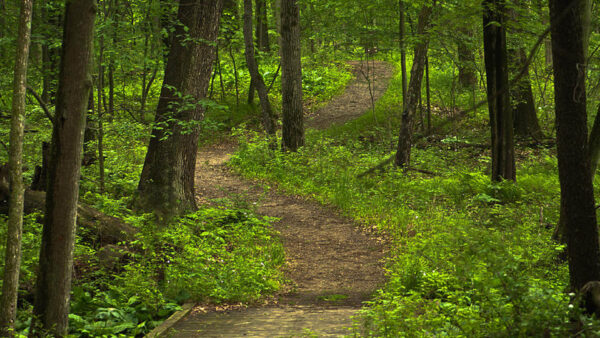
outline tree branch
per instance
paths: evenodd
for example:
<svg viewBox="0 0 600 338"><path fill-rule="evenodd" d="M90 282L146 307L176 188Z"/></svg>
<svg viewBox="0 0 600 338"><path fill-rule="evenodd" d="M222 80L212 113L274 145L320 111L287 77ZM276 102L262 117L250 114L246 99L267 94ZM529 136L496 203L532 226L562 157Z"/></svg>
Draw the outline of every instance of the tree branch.
<svg viewBox="0 0 600 338"><path fill-rule="evenodd" d="M52 115L48 109L46 104L34 89L29 86L25 87L35 98L36 99L43 110L47 118L51 121L54 126L55 123L55 119Z"/></svg>

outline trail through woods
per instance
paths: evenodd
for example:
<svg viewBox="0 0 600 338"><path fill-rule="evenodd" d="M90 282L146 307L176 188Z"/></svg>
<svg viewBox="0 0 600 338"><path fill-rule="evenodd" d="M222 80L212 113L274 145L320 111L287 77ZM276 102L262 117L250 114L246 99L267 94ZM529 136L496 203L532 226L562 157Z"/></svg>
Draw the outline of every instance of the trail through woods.
<svg viewBox="0 0 600 338"><path fill-rule="evenodd" d="M197 306L184 318L176 323L165 335L171 337L288 337L314 334L321 336L338 336L350 333L346 329L352 325L352 317L360 309L362 302L370 299L374 291L384 283L383 262L383 246L379 241L365 233L350 219L343 217L334 209L305 198L284 194L273 189L265 190L256 182L242 178L227 167L226 163L237 147L233 141L227 140L215 145L211 145L199 150L196 175L196 191L199 204L211 204L217 199L227 198L257 205L258 214L281 218L275 225L284 245L286 254L285 275L293 284L262 305L245 308L225 307L219 309ZM355 79L349 84L344 93L307 118L307 127L322 129L354 119L369 110L371 102L368 83L360 70L361 62L353 62ZM377 100L385 91L393 72L392 66L383 62L375 62L373 95ZM345 298L335 301L325 301L331 298Z"/></svg>

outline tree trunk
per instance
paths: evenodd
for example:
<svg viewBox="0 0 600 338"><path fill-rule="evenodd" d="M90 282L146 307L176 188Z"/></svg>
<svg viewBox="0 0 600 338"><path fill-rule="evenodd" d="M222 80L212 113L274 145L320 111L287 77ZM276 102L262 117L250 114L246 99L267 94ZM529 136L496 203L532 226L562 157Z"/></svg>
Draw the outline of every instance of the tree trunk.
<svg viewBox="0 0 600 338"><path fill-rule="evenodd" d="M167 63L161 93L156 112L155 121L139 184L135 203L137 208L148 211L154 211L159 218L166 220L196 208L194 194L194 177L199 131L198 121L203 119L205 108L197 102L206 96L215 56L215 47L222 8L222 0L180 0L178 19L182 25L177 25ZM201 42L192 44L186 41L190 38Z"/></svg>
<svg viewBox="0 0 600 338"><path fill-rule="evenodd" d="M470 28L460 27L459 32L461 33L458 39L457 47L459 76L458 74L459 84L464 88L471 88L477 84L477 78L475 72L475 56L473 47L468 40L472 39L473 33Z"/></svg>
<svg viewBox="0 0 600 338"><path fill-rule="evenodd" d="M597 111L592 129L590 132L589 140L588 144L589 146L588 150L591 164L590 165L590 169L592 180L593 181L597 168L598 164L600 160L600 105L598 105Z"/></svg>
<svg viewBox="0 0 600 338"><path fill-rule="evenodd" d="M592 0L580 0L580 7L582 31L582 37L583 49L585 64L587 64L587 60L589 52L589 42L592 29Z"/></svg>
<svg viewBox="0 0 600 338"><path fill-rule="evenodd" d="M88 112L86 116L86 125L84 133L83 153L82 166L86 167L92 165L97 159L96 148L93 147L93 141L96 140L96 130L92 119L95 114L94 103L94 92L93 87L90 90L90 94L88 102ZM48 148L45 141L42 145L42 168L47 168L47 154L48 152L43 149ZM34 190L40 190L45 191L46 187L44 184L42 187L37 179L37 174L34 174L34 180L31 187Z"/></svg>
<svg viewBox="0 0 600 338"><path fill-rule="evenodd" d="M168 62L169 53L172 47L173 41L175 39L174 24L175 19L172 14L171 8L173 7L173 1L165 0L159 0L160 14L160 28L165 31L162 35L163 53L163 59L165 66Z"/></svg>
<svg viewBox="0 0 600 338"><path fill-rule="evenodd" d="M47 142L42 142L42 162L41 166L36 166L34 173L34 177L31 185L31 189L35 191L46 191L48 183L48 169L50 153L50 144Z"/></svg>
<svg viewBox="0 0 600 338"><path fill-rule="evenodd" d="M255 93L256 91L255 85L251 75L250 83L249 85L247 103L250 104L254 104Z"/></svg>
<svg viewBox="0 0 600 338"><path fill-rule="evenodd" d="M301 59L300 36L299 8L296 0L282 0L281 13L281 18L282 26L281 35L282 97L282 146L283 150L295 151L304 144L303 108L302 103L302 72Z"/></svg>
<svg viewBox="0 0 600 338"><path fill-rule="evenodd" d="M398 0L399 12L399 44L401 55L401 64L402 86L403 110L406 109L407 95L407 81L408 83L407 75L406 60L405 37L405 8L403 0Z"/></svg>
<svg viewBox="0 0 600 338"><path fill-rule="evenodd" d="M427 53L428 43L427 29L429 25L432 8L424 5L419 14L417 29L417 35L419 38L419 42L415 47L409 87L407 93L405 105L402 115L402 119L397 150L395 157L395 165L401 167L410 167L411 144L413 132L414 118L421 95L421 87Z"/></svg>
<svg viewBox="0 0 600 338"><path fill-rule="evenodd" d="M239 105L239 80L237 67L235 57L233 53L233 49L231 44L229 44L229 55L231 59L233 67L234 73L235 84L236 98L236 107L240 106Z"/></svg>
<svg viewBox="0 0 600 338"><path fill-rule="evenodd" d="M519 81L516 82L510 92L513 106L514 128L514 132L521 137L531 137L538 140L543 137L538 119L530 80L528 66L526 66L527 56L524 47L517 50L513 50L511 54L511 62L515 72L519 72L524 68L526 68L525 72Z"/></svg>
<svg viewBox="0 0 600 338"><path fill-rule="evenodd" d="M550 70L552 66L552 47L550 39L548 35L544 40L544 54L545 64L548 70ZM541 18L542 27L547 27L549 22L548 23L549 18L547 14L544 10L545 6L544 5L545 1L541 0L542 1L536 1L536 9L538 14Z"/></svg>
<svg viewBox="0 0 600 338"><path fill-rule="evenodd" d="M267 134L274 135L276 130L274 116L270 102L269 102L267 89L263 79L259 72L257 63L255 57L255 53L252 36L252 0L244 0L243 29L245 45L245 54L248 67L252 80L252 82L256 88L260 99L263 121L263 125ZM249 91L253 91L252 87Z"/></svg>
<svg viewBox="0 0 600 338"><path fill-rule="evenodd" d="M506 18L504 0L483 0L484 9L483 20L484 49L487 86L487 93L491 130L492 154L492 181L511 180L516 180L514 153L513 124L512 110L510 105L509 94L505 24Z"/></svg>
<svg viewBox="0 0 600 338"><path fill-rule="evenodd" d="M23 174L22 169L23 163L23 145L25 118L25 105L27 72L31 27L33 0L23 0L21 3L14 71L11 124L10 137L9 162L10 200L5 259L2 293L0 300L0 336L14 337L14 323L16 316L21 256L24 192Z"/></svg>
<svg viewBox="0 0 600 338"><path fill-rule="evenodd" d="M46 29L42 34L45 42L42 45L42 62L43 66L42 95L42 99L45 104L54 104L55 102L56 88L53 82L57 75L60 59L59 61L60 52L58 48L50 46L50 44L58 33L56 33L61 27L62 18L60 14L56 13L56 10L49 12L45 3L42 7L42 17L45 23L50 29Z"/></svg>
<svg viewBox="0 0 600 338"><path fill-rule="evenodd" d="M431 94L430 85L429 64L429 59L430 58L426 57L426 65L425 69L426 81L426 93L427 115L427 134L431 133L432 126L431 115Z"/></svg>
<svg viewBox="0 0 600 338"><path fill-rule="evenodd" d="M38 278L31 330L31 336L42 336L46 335L63 336L67 334L74 246L82 147L87 107L91 85L90 73L93 43L94 21L97 8L94 0L73 0L66 3L62 53L57 98L55 124L53 130L48 191L46 197L46 211L42 236Z"/></svg>
<svg viewBox="0 0 600 338"><path fill-rule="evenodd" d="M585 62L583 46L583 37L579 1L568 1L550 0L550 8L552 43L555 85L555 97L557 128L557 147L559 174L561 190L561 216L565 224L571 288L578 291L590 281L600 280L600 251L592 182L590 172L590 162L588 154L586 99L584 70L579 66Z"/></svg>
<svg viewBox="0 0 600 338"><path fill-rule="evenodd" d="M100 36L99 41L98 73L97 90L97 138L98 161L99 179L99 190L102 195L104 192L104 166L103 143L103 118L104 118L102 102L104 95L103 91L104 85L104 68L103 64L104 52L104 36Z"/></svg>
<svg viewBox="0 0 600 338"><path fill-rule="evenodd" d="M255 12L256 20L256 27L257 45L259 50L266 52L270 52L270 46L268 32L268 27L267 6L265 0L255 0L256 6L256 14Z"/></svg>

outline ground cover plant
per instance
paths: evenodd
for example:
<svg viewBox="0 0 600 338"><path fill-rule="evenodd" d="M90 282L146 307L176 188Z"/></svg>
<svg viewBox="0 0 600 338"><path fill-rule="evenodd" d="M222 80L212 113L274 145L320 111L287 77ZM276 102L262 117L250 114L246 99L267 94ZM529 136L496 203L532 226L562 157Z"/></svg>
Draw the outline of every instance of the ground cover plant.
<svg viewBox="0 0 600 338"><path fill-rule="evenodd" d="M136 230L135 239L104 245L92 228L79 228L75 249L75 268L69 320L71 336L143 336L187 301L207 303L239 303L250 304L277 291L285 281L281 272L284 256L281 242L270 224L275 220L256 216L251 204L225 200L215 201L216 207L205 207L165 224L158 223L150 214L139 214L131 210L144 160L150 130L154 125L149 116L149 110L156 105L160 87L158 82L148 83L146 102L140 103L140 84L115 75L119 90L114 93L118 108L100 117L90 108L84 153L90 156L82 168L80 186L80 203L94 208L105 215L116 217ZM235 99L238 86L237 99L248 95L249 75L246 69L237 69L237 75L230 64L223 62L222 67L215 67L216 82L212 83L209 98L204 102L207 112L201 124L204 143L215 142L217 134L227 135L231 128L240 124L257 127L259 118L255 104L242 103ZM21 277L20 301L16 329L19 334L27 335L32 316L33 295L44 213L38 211L27 216L25 220ZM351 78L348 66L342 62L315 62L305 59L305 99L315 108L340 92ZM26 185L34 181L34 168L42 162L42 142L51 139L52 124L44 109L54 114L54 106L29 105L28 123L36 129L30 129L24 145L24 175ZM260 58L261 72L271 86L271 98L277 108L281 106L279 58L264 53ZM2 218L0 237L0 259L4 260L6 237L6 218ZM0 133L8 136L11 126L2 123ZM244 55L234 51L232 55L241 65ZM0 162L7 162L8 153L0 151ZM100 164L97 152L101 147L104 162ZM158 67L155 76L161 77L163 70ZM97 136L102 132L102 142ZM125 61L122 67L130 67Z"/></svg>
<svg viewBox="0 0 600 338"><path fill-rule="evenodd" d="M597 4L590 0L549 1L493 0L438 1L432 0L167 0L143 1L79 0L60 1L4 0L0 2L0 173L0 286L0 336L142 336L186 302L261 304L272 295L285 306L305 302L313 309L325 304L358 308L368 298L353 333L368 336L599 336L600 303L591 296L600 292L600 252L595 195L600 187L596 172L600 157L599 62L600 24ZM387 283L370 300L368 294L380 285L383 269L377 258L386 255ZM347 232L351 225L346 216L367 227L364 232ZM312 199L336 209L322 208Z"/></svg>
<svg viewBox="0 0 600 338"><path fill-rule="evenodd" d="M480 123L481 114L470 114L452 125L448 125L433 137L419 141L413 152L413 169L406 172L386 166L380 170L368 171L390 157L394 138L383 126L373 126L369 115L330 131L308 133L305 147L296 153L272 152L261 138L251 133L242 133L239 150L230 164L245 176L276 183L279 189L315 198L323 203L333 205L366 226L375 227L389 237L390 256L387 263L389 281L363 311L355 332L368 336L528 336L542 333L552 336L569 335L582 311L572 305L568 290L568 269L563 257L565 247L552 239L559 208L559 188L554 149L519 147L517 167L519 176L516 184L508 181L493 183L489 181L489 152L476 146L486 141L487 131ZM387 93L377 104L377 114L391 122L389 127L395 128L398 99L396 89L400 80L396 76ZM581 334L592 335L600 329L598 321L584 319L585 326L577 328ZM437 112L434 122L442 119L442 112Z"/></svg>
<svg viewBox="0 0 600 338"><path fill-rule="evenodd" d="M131 207L146 148L145 137L149 126L123 117L118 117L104 125L104 193L98 191L99 165L97 160L82 169L81 202L94 207L105 214L121 218L139 231L134 241L101 247L97 241L86 241L95 237L92 229L79 229L75 253L76 275L72 297L70 334L77 336L125 335L138 336L148 332L176 310L185 301L220 303L251 303L278 290L284 281L281 271L284 255L277 233L272 230L271 219L264 219L248 209L251 205L228 201L216 201L222 207L210 208L204 207L169 224L158 226L151 215L136 216ZM25 235L21 280L23 296L28 300L21 304L16 329L23 334L27 334L31 318L32 294L40 242L42 214L35 213L28 216L24 230ZM332 64L327 66L319 65L313 72L316 77L311 82L320 96L307 96L318 103L339 92L350 78L344 66ZM237 123L255 124L256 115L248 115L244 108L233 105L210 109L204 122L204 130L226 134L228 129ZM35 164L41 161L40 139L46 138L48 129L41 129L26 145L31 148L27 176L31 181ZM236 110L243 120L223 119ZM98 148L97 139L86 144L91 149ZM0 242L5 243L6 234L2 233ZM105 265L105 259L116 260ZM0 259L4 258L2 245ZM108 249L108 259L103 256Z"/></svg>
<svg viewBox="0 0 600 338"><path fill-rule="evenodd" d="M134 241L100 248L86 240L86 228L81 231L75 251L77 277L74 283L70 315L72 336L90 336L115 335L138 336L146 333L177 309L183 301L192 301L217 303L230 302L250 303L277 290L284 281L280 269L284 257L282 247L268 220L255 216L251 210L217 207L205 208L176 220L156 231L151 215L126 217L139 231ZM23 295L27 300L33 287L41 227L38 221L39 214L30 214L25 224L27 249L23 255ZM24 301L16 328L23 334L27 334L31 316L31 305Z"/></svg>

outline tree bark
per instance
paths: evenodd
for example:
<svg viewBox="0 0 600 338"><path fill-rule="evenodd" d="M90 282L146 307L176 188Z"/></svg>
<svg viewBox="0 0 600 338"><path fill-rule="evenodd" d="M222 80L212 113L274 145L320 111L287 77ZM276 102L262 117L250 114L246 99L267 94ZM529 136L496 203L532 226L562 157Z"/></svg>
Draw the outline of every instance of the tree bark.
<svg viewBox="0 0 600 338"><path fill-rule="evenodd" d="M420 39L415 47L409 87L407 93L406 101L404 107L396 155L395 156L395 165L399 167L409 167L410 163L411 149L413 132L414 118L421 95L421 87L427 54L428 42L427 29L429 25L432 8L428 6L424 6L420 11L419 15L416 35Z"/></svg>
<svg viewBox="0 0 600 338"><path fill-rule="evenodd" d="M407 81L408 83L407 75L406 60L405 37L405 8L403 0L398 0L399 12L399 44L401 56L401 64L402 86L403 110L406 109L407 95Z"/></svg>
<svg viewBox="0 0 600 338"><path fill-rule="evenodd" d="M518 72L525 67L525 72L519 81L516 82L511 90L511 95L513 107L514 125L514 132L521 137L531 137L538 140L543 137L537 115L529 74L528 65L526 65L527 56L524 48L520 48L511 53L511 57L514 70Z"/></svg>
<svg viewBox="0 0 600 338"><path fill-rule="evenodd" d="M97 143L98 159L99 181L99 188L100 194L103 194L105 189L104 171L103 136L103 122L104 116L102 103L104 96L104 68L103 64L104 60L104 36L102 35L99 39L98 69L97 92Z"/></svg>
<svg viewBox="0 0 600 338"><path fill-rule="evenodd" d="M281 36L282 98L282 146L283 150L295 151L304 144L303 106L302 105L302 73L300 39L300 20L299 8L296 0L282 0L281 13L281 21L282 25Z"/></svg>
<svg viewBox="0 0 600 338"><path fill-rule="evenodd" d="M46 191L48 183L48 169L50 153L50 144L47 142L42 142L42 162L41 166L36 166L34 173L34 177L30 188L35 191Z"/></svg>
<svg viewBox="0 0 600 338"><path fill-rule="evenodd" d="M513 114L510 104L507 59L505 21L506 22L505 4L504 0L483 0L484 9L483 20L484 49L487 86L487 95L491 129L492 153L492 181L511 180L516 180L516 175L514 155Z"/></svg>
<svg viewBox="0 0 600 338"><path fill-rule="evenodd" d="M426 93L427 115L427 134L431 133L432 126L431 115L431 95L430 84L429 63L429 58L427 55L426 60L425 70L426 84Z"/></svg>
<svg viewBox="0 0 600 338"><path fill-rule="evenodd" d="M470 28L462 27L459 29L460 35L457 43L458 65L459 77L458 75L459 84L464 88L471 88L477 84L477 78L475 72L475 59L474 48L466 40L473 38L473 33Z"/></svg>
<svg viewBox="0 0 600 338"><path fill-rule="evenodd" d="M176 215L183 214L196 208L194 193L194 177L198 140L200 130L198 124L203 118L205 109L198 101L206 97L209 82L215 57L215 47L222 8L222 0L180 0L178 19L181 24L177 26L169 54L162 88L156 112L155 121L139 183L135 203L137 208L148 211L154 211L159 218L167 220ZM189 43L192 38L196 43Z"/></svg>
<svg viewBox="0 0 600 338"><path fill-rule="evenodd" d="M259 72L257 63L255 57L255 51L252 36L252 10L252 0L244 0L243 29L245 45L245 54L246 60L252 81L258 92L261 106L263 125L267 134L274 135L276 131L274 115L270 102L269 102L267 89L263 79Z"/></svg>
<svg viewBox="0 0 600 338"><path fill-rule="evenodd" d="M163 59L165 66L168 62L169 53L172 47L175 32L174 31L174 16L172 10L173 2L168 0L159 0L160 14L160 28L166 31L161 37L163 50Z"/></svg>
<svg viewBox="0 0 600 338"><path fill-rule="evenodd" d="M511 81L512 85L510 89L510 97L513 111L514 133L519 136L525 138L531 137L535 140L540 140L543 136L539 123L537 115L537 111L534 100L529 73L529 65L527 62L527 55L524 43L518 39L518 35L524 33L518 24L523 20L515 8L509 8L507 12L508 19L515 24L509 32L509 38L512 36L511 48L509 50L509 72L520 78L515 81ZM520 0L516 0L513 4L515 6L527 8L527 4Z"/></svg>
<svg viewBox="0 0 600 338"><path fill-rule="evenodd" d="M585 86L585 71L581 66L585 61L580 1L571 1L549 0L550 8L552 43L552 52L554 68L556 117L557 121L557 145L559 176L561 191L561 216L565 224L571 288L577 291L581 290L588 282L600 280L600 253L596 215L592 182L590 172L590 160L588 154L586 99Z"/></svg>
<svg viewBox="0 0 600 338"><path fill-rule="evenodd" d="M86 125L84 133L83 153L82 164L84 167L92 165L97 159L96 149L93 146L93 141L96 140L96 129L93 125L92 117L95 115L94 100L94 91L92 86L88 102L88 112L86 115ZM44 149L49 149L46 142L42 142L42 166L35 169L41 168L39 172L40 180L44 169L47 170L47 160L49 152ZM34 190L38 190L45 191L46 187L38 178L37 172L36 171L31 187Z"/></svg>
<svg viewBox="0 0 600 338"><path fill-rule="evenodd" d="M597 111L592 129L590 132L589 141L588 143L589 147L590 167L590 171L592 179L593 180L597 169L598 163L600 160L600 105L598 105Z"/></svg>
<svg viewBox="0 0 600 338"><path fill-rule="evenodd" d="M46 198L46 208L40 254L39 270L31 331L31 336L42 336L46 335L63 336L67 334L74 246L82 147L87 107L91 85L90 73L93 43L94 21L97 8L94 0L73 0L66 3L63 42L56 110L56 115L52 138L51 157L49 165L49 183Z"/></svg>
<svg viewBox="0 0 600 338"><path fill-rule="evenodd" d="M54 11L49 12L46 5L42 5L42 18L47 27L42 34L44 41L42 45L42 62L43 66L42 99L46 104L55 104L56 88L56 83L54 83L54 79L56 79L60 60L60 52L57 48L50 45L53 40L57 37L62 26L62 15Z"/></svg>
<svg viewBox="0 0 600 338"><path fill-rule="evenodd" d="M25 109L26 87L29 46L31 38L31 27L33 0L23 0L21 4L15 61L13 85L11 126L10 135L9 164L10 197L9 213L2 293L0 300L0 336L13 337L18 294L21 256L24 192L23 174L22 170L23 162L23 145L25 118Z"/></svg>
<svg viewBox="0 0 600 338"><path fill-rule="evenodd" d="M268 33L268 27L267 6L265 0L255 0L256 8L256 14L255 12L256 20L256 31L257 43L258 49L264 52L270 52L270 45Z"/></svg>

